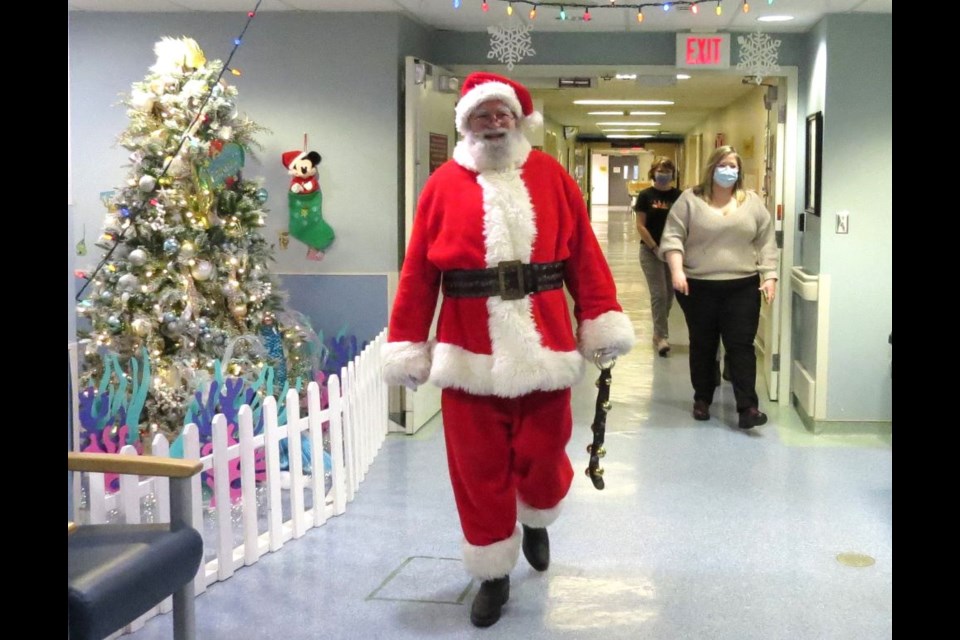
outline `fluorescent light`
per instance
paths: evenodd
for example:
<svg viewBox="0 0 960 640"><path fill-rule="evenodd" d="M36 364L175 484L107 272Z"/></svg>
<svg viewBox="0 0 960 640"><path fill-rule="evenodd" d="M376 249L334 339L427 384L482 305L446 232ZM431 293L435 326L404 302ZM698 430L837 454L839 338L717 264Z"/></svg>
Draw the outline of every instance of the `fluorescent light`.
<svg viewBox="0 0 960 640"><path fill-rule="evenodd" d="M634 80L638 77L636 74L617 73L615 76L615 79L620 80Z"/></svg>
<svg viewBox="0 0 960 640"><path fill-rule="evenodd" d="M587 113L587 115L606 115L621 116L625 115L623 111L592 111Z"/></svg>
<svg viewBox="0 0 960 640"><path fill-rule="evenodd" d="M596 125L599 126L660 126L661 123L657 122L597 122Z"/></svg>
<svg viewBox="0 0 960 640"><path fill-rule="evenodd" d="M629 114L631 116L636 116L657 115L666 115L666 112L660 111L630 111Z"/></svg>
<svg viewBox="0 0 960 640"><path fill-rule="evenodd" d="M658 131L654 129L640 128L601 128L601 132L606 133L641 133L645 132L650 133L655 133Z"/></svg>
<svg viewBox="0 0 960 640"><path fill-rule="evenodd" d="M674 101L658 100L575 100L572 104L583 105L673 105Z"/></svg>
<svg viewBox="0 0 960 640"><path fill-rule="evenodd" d="M642 139L654 137L653 135L647 134L638 135L618 134L605 135L605 137L615 139Z"/></svg>
<svg viewBox="0 0 960 640"><path fill-rule="evenodd" d="M757 18L757 21L762 22L784 22L793 20L795 16L787 15L768 15L766 16L761 16Z"/></svg>
<svg viewBox="0 0 960 640"><path fill-rule="evenodd" d="M692 77L688 74L683 73L679 73L677 74L676 75L676 79L679 80L684 80L689 79Z"/></svg>

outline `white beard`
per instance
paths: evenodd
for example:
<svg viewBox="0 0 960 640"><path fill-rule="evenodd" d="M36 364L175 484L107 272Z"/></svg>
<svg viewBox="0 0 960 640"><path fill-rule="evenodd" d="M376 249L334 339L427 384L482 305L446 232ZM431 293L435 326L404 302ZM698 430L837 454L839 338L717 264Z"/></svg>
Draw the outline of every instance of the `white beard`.
<svg viewBox="0 0 960 640"><path fill-rule="evenodd" d="M485 137L485 133L476 133L469 131L465 134L464 138L468 152L480 172L492 170L497 171L515 168L518 161L523 159L527 155L523 152L529 145L519 127L514 129L505 131L504 137Z"/></svg>

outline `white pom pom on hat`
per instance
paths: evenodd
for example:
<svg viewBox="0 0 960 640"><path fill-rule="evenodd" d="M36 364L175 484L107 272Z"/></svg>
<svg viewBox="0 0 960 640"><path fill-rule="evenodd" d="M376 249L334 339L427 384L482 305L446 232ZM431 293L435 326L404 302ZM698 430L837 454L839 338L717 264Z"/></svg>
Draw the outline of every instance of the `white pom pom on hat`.
<svg viewBox="0 0 960 640"><path fill-rule="evenodd" d="M528 128L535 128L543 123L542 115L534 110L533 103L529 90L520 83L500 75L487 72L474 72L467 76L461 87L461 96L455 108L456 128L461 134L465 134L469 129L467 120L471 112L483 102L498 98L508 105L523 127Z"/></svg>

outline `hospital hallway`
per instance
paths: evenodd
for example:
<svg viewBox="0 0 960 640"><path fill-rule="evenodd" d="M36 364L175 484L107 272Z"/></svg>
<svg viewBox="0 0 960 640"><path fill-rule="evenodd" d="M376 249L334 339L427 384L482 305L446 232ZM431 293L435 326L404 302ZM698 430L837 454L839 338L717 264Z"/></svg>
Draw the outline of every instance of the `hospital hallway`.
<svg viewBox="0 0 960 640"><path fill-rule="evenodd" d="M659 357L653 349L649 297L638 259L639 239L628 207L594 207L593 226L617 281L619 297L638 334L637 346L612 368L611 409L607 415L603 491L597 490L586 475L598 371L591 363L574 392L574 433L566 449L576 472L560 518L549 528L552 561L548 571L538 574L521 555L511 574L510 598L498 623L487 629L474 628L469 621L470 606L479 585L466 574L461 559L461 533L450 485L439 414L413 435L389 434L346 512L210 587L196 599L197 639L208 640L430 639L497 638L604 640L881 640L892 637L892 438L872 435L814 435L807 431L792 408L759 397L770 422L747 432L738 429L730 382L720 384L707 422L694 421L682 312L673 305L670 357ZM164 613L124 639L159 640L170 637L170 615Z"/></svg>

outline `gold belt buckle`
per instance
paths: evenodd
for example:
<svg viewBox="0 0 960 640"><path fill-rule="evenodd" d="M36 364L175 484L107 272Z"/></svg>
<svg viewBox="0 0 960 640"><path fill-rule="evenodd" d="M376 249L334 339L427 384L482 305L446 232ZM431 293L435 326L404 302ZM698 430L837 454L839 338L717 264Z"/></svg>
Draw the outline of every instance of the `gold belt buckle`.
<svg viewBox="0 0 960 640"><path fill-rule="evenodd" d="M511 261L502 261L498 263L497 268L499 295L503 300L515 300L523 298L525 294L524 280L522 264L521 260L515 260ZM509 285L507 279L511 273L516 273L516 287L512 289Z"/></svg>

